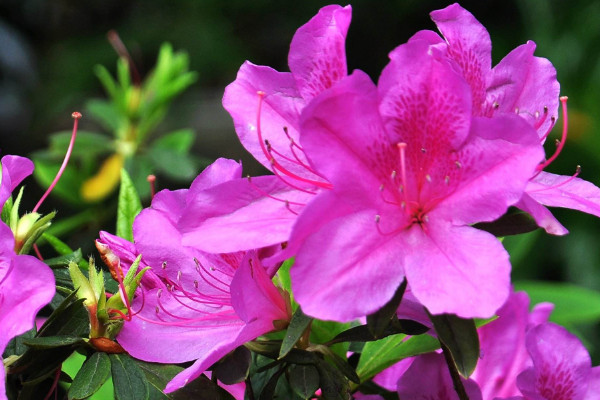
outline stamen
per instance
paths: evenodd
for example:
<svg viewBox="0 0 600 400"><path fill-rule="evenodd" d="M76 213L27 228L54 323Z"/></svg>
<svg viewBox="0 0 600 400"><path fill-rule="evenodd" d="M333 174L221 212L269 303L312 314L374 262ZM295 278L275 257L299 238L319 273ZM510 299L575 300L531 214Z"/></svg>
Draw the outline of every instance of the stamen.
<svg viewBox="0 0 600 400"><path fill-rule="evenodd" d="M325 189L332 189L333 186L327 182L322 182L305 178L291 172L284 167L275 159L267 148L268 142L263 140L261 126L261 113L263 100L266 94L262 91L258 91L259 100L257 112L257 133L260 145L264 155L271 164L273 168L273 173L276 170L294 179Z"/></svg>
<svg viewBox="0 0 600 400"><path fill-rule="evenodd" d="M298 202L290 201L276 197L268 193L253 183L251 178L248 174L247 179L250 184L251 184L254 189L258 191L263 195L274 200L286 203L293 205L304 206L307 204ZM305 191L310 194L316 194L316 192Z"/></svg>
<svg viewBox="0 0 600 400"><path fill-rule="evenodd" d="M403 189L402 192L404 196L404 203L408 204L409 203L406 189L407 187L406 171L405 154L407 143L401 142L396 144L399 151L400 158L401 176L401 184Z"/></svg>
<svg viewBox="0 0 600 400"><path fill-rule="evenodd" d="M81 113L77 112L73 112L72 117L74 120L72 133L70 142L62 164L53 181L46 191L35 206L32 211L33 213L37 212L42 203L54 188L62 175L66 167L72 152L77 134L78 122L82 115Z"/></svg>
<svg viewBox="0 0 600 400"><path fill-rule="evenodd" d="M549 187L545 187L533 190L529 190L528 193L537 192L542 192L548 190L555 189L567 184L573 180L580 174L581 170L581 166L577 164L576 168L576 172L570 177L564 181L557 184ZM538 171L538 172L534 177L538 175L542 171Z"/></svg>
<svg viewBox="0 0 600 400"><path fill-rule="evenodd" d="M567 103L568 97L563 95L560 99L562 105L563 123L563 128L562 135L560 141L557 141L557 148L553 155L544 162L538 165L537 172L542 170L553 162L558 156L562 150L565 144L567 138L568 128Z"/></svg>
<svg viewBox="0 0 600 400"><path fill-rule="evenodd" d="M196 258L194 258L194 262L196 263L196 269L199 274L206 283L215 289L224 293L229 293L228 291L222 288L217 286L209 281L204 275L202 272L203 271L216 281L222 284L228 288L229 285L221 281L207 271L204 265Z"/></svg>

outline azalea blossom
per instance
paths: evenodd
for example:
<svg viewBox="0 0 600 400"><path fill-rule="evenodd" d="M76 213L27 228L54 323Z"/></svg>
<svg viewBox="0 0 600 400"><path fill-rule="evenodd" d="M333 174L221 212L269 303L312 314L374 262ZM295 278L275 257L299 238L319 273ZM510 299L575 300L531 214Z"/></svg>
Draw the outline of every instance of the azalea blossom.
<svg viewBox="0 0 600 400"><path fill-rule="evenodd" d="M431 17L444 37L430 31L419 31L409 41L423 40L443 50L448 58L454 60L471 88L473 103L473 114L492 118L507 113L517 114L532 125L537 130L541 144L545 141L558 118L558 111L560 86L556 78L555 68L547 59L533 56L536 46L532 40L516 48L503 58L497 66L491 68L491 41L487 31L472 14L456 3L443 9L432 12ZM555 219L546 206L569 208L600 216L600 189L591 183L578 178L579 166L574 176L564 176L548 173L543 171L558 155L564 146L567 136L566 97L563 101L563 133L556 150L546 161L540 164L532 176L523 196L516 206L532 215L539 226L551 234L560 235L568 233L567 229ZM389 56L394 57L394 51Z"/></svg>
<svg viewBox="0 0 600 400"><path fill-rule="evenodd" d="M496 219L521 198L525 186L544 156L536 131L516 114L493 118L473 117L470 86L456 71L453 63L422 40L402 45L383 72L377 88L364 73L357 71L314 99L304 110L301 122L302 144L311 165L332 183L332 189L319 193L303 211L294 228L290 242L302 241L291 272L294 294L306 313L319 318L346 321L374 312L389 300L405 275L416 299L433 313L453 313L465 317L490 317L508 297L510 266L507 253L495 237L469 225ZM341 217L340 210L348 210Z"/></svg>
<svg viewBox="0 0 600 400"><path fill-rule="evenodd" d="M275 176L253 178L248 182L232 181L222 186L220 191L214 190L213 197L217 204L225 204L219 216L214 207L209 210L210 218L188 218L188 228L196 245L207 251L216 252L229 252L276 244L287 241L297 216L308 202L321 190L330 188L331 184L309 165L300 142L299 127L300 113L309 101L347 75L345 48L345 40L351 17L351 6L330 5L322 8L311 20L298 29L291 42L288 61L291 72L279 72L269 67L256 65L249 62L244 63L237 74L236 80L227 87L223 99L223 105L232 117L236 131L242 144L260 163L273 172ZM199 202L194 209L196 213L205 213L207 208ZM294 254L289 248L285 256L280 256L278 260ZM232 199L230 192L236 192L236 199Z"/></svg>
<svg viewBox="0 0 600 400"><path fill-rule="evenodd" d="M592 368L590 356L578 338L559 325L551 323L544 323L530 330L527 335L526 346L532 360L533 365L521 373L517 378L517 385L526 400L536 400L540 399L549 400L595 400L600 398L600 367ZM512 399L519 399L519 396Z"/></svg>
<svg viewBox="0 0 600 400"><path fill-rule="evenodd" d="M49 267L34 257L27 255L16 255L15 250L15 241L12 230L4 223L0 221L0 354L2 353L11 339L16 336L25 332L34 326L35 318L39 310L51 300L55 293L54 276ZM25 158L7 155L2 158L2 176L0 184L0 210L4 205L7 199L19 183L33 171L33 163ZM5 369L3 365L0 369L0 398L6 399L5 390Z"/></svg>
<svg viewBox="0 0 600 400"><path fill-rule="evenodd" d="M203 252L190 243L184 243L184 235L181 229L197 197L226 182L239 171L239 164L229 160L219 160L197 177L189 190L161 191L154 197L151 208L143 210L134 222L134 244L120 243L116 237L103 233L102 244L107 245L114 254L130 265L134 255L142 254L142 265L150 266L150 285L143 280L132 307L134 314L130 321L126 321L117 338L120 344L134 357L151 362L172 363L194 361L193 365L178 374L165 388L165 392L174 391L200 375L209 367L235 348L275 328L279 321L284 326L289 319L289 305L270 279L260 260L258 251L215 254Z"/></svg>

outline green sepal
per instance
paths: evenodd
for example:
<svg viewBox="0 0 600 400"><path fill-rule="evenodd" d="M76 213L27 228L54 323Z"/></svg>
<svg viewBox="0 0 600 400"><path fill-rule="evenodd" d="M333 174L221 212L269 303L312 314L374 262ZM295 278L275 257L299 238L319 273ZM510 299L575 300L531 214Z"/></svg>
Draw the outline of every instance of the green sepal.
<svg viewBox="0 0 600 400"><path fill-rule="evenodd" d="M52 220L57 213L54 211L40 218L36 213L27 214L22 217L17 225L18 232L21 224L25 217L31 216L31 219L36 219L37 221L32 224L25 234L25 240L20 250L19 249L19 254L28 254L32 247L47 229L51 226ZM19 236L22 234L19 232Z"/></svg>
<svg viewBox="0 0 600 400"><path fill-rule="evenodd" d="M90 306L97 305L98 302L96 297L95 292L90 282L81 271L76 263L71 262L68 267L71 278L73 282L74 287L77 292L77 297L84 300L84 305L89 308Z"/></svg>
<svg viewBox="0 0 600 400"><path fill-rule="evenodd" d="M104 274L96 269L94 259L90 256L89 263L89 281L94 293L97 300L98 306L98 311L104 310L106 303L106 296L104 282Z"/></svg>
<svg viewBox="0 0 600 400"><path fill-rule="evenodd" d="M19 191L17 197L14 202L10 212L9 224L8 224L11 229L14 232L12 233L16 232L19 219L19 208L22 197L24 191L24 187L22 186Z"/></svg>

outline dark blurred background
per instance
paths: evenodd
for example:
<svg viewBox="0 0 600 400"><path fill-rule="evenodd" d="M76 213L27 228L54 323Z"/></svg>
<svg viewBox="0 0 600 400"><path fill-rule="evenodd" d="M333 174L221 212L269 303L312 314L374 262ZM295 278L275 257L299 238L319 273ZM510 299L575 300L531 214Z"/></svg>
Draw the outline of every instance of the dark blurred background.
<svg viewBox="0 0 600 400"><path fill-rule="evenodd" d="M328 2L313 0L298 1L194 0L161 1L155 0L0 0L0 149L3 154L29 154L48 145L48 134L71 127L71 111L79 110L88 99L105 95L93 70L94 65L102 64L114 73L117 56L105 37L110 29L116 30L127 47L142 75L153 67L160 44L168 40L175 49L189 52L192 70L198 72L199 80L177 99L161 128L165 131L185 127L192 127L198 134L193 148L196 154L213 159L220 156L243 160L247 174L261 173L261 169L239 146L229 115L220 107L224 87L234 80L238 68L246 60L286 71L288 45L296 29ZM566 148L548 171L571 175L579 163L582 167L581 178L600 185L600 135L599 126L600 80L600 0L528 1L506 0L501 2L466 1L462 2L488 29L492 38L494 64L512 49L530 39L538 44L536 55L548 58L557 68L562 94L569 96L569 137ZM556 210L555 214L571 232L567 237L550 237L539 230L530 234L506 239L505 244L512 254L514 280L529 279L563 280L600 292L600 220L571 210ZM347 41L349 71L358 68L367 71L375 81L387 61L387 53L420 29L436 29L427 13L451 3L443 1L409 0L380 2L361 0L352 2L353 17ZM597 321L577 326L591 348L597 347ZM80 127L93 130L86 121L84 114ZM553 151L550 139L547 152Z"/></svg>

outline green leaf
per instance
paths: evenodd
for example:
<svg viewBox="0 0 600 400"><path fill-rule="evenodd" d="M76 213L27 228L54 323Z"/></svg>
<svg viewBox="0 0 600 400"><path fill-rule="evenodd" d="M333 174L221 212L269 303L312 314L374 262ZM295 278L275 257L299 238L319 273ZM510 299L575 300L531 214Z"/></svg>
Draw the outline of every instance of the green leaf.
<svg viewBox="0 0 600 400"><path fill-rule="evenodd" d="M69 346L74 345L84 344L85 342L82 337L77 336L63 335L58 336L36 337L22 341L24 344L32 348L41 350L46 349Z"/></svg>
<svg viewBox="0 0 600 400"><path fill-rule="evenodd" d="M479 339L474 321L471 319L463 319L451 314L442 314L440 315L429 315L432 321L438 337L449 349L459 372L463 377L468 378L474 370L479 359L480 350L479 345Z"/></svg>
<svg viewBox="0 0 600 400"><path fill-rule="evenodd" d="M67 266L72 262L79 265L83 259L81 249L77 249L77 250L69 254L63 255L56 257L43 260L48 266L53 267Z"/></svg>
<svg viewBox="0 0 600 400"><path fill-rule="evenodd" d="M404 279L396 291L393 297L380 309L376 312L367 316L367 325L375 338L381 338L386 329L389 325L393 317L395 316L407 286L407 280Z"/></svg>
<svg viewBox="0 0 600 400"><path fill-rule="evenodd" d="M174 150L151 147L148 154L152 163L154 168L159 172L166 175L171 178L182 180L189 180L197 175L198 163L192 155L186 154L182 154Z"/></svg>
<svg viewBox="0 0 600 400"><path fill-rule="evenodd" d="M241 382L247 378L251 361L251 354L249 350L243 346L240 346L228 354L212 367L213 376L223 383L229 385Z"/></svg>
<svg viewBox="0 0 600 400"><path fill-rule="evenodd" d="M428 335L420 335L407 338L406 335L398 334L376 341L366 343L362 351L357 367L356 371L362 382L364 382L390 366L403 359L409 357L430 352L439 349L440 345L437 339Z"/></svg>
<svg viewBox="0 0 600 400"><path fill-rule="evenodd" d="M114 103L105 100L95 99L91 99L85 104L86 114L88 114L102 125L107 131L114 132L118 131L123 119L122 113L121 115L116 108ZM104 136L104 147L109 141Z"/></svg>
<svg viewBox="0 0 600 400"><path fill-rule="evenodd" d="M292 365L288 370L288 381L294 392L304 399L307 399L311 397L319 387L319 373L316 367L311 365Z"/></svg>
<svg viewBox="0 0 600 400"><path fill-rule="evenodd" d="M285 372L285 368L281 368L275 372L269 379L266 383L262 390L260 394L259 400L271 400L275 398L275 392L281 376Z"/></svg>
<svg viewBox="0 0 600 400"><path fill-rule="evenodd" d="M182 388L174 392L167 394L162 393L167 383L175 376L183 370L183 368L175 365L161 364L144 362L139 360L133 360L143 372L147 380L150 391L150 399L155 400L179 400L198 399L233 400L233 397L225 390L203 375L192 381Z"/></svg>
<svg viewBox="0 0 600 400"><path fill-rule="evenodd" d="M70 255L74 251L64 242L55 236L47 232L42 235L42 239L47 241L54 250L60 255ZM80 254L81 257L81 251Z"/></svg>
<svg viewBox="0 0 600 400"><path fill-rule="evenodd" d="M84 399L92 395L101 388L104 383L110 377L111 367L109 356L105 353L101 352L96 352L86 360L72 382L68 392L68 400L76 399L74 400Z"/></svg>
<svg viewBox="0 0 600 400"><path fill-rule="evenodd" d="M152 144L152 148L153 147L166 150L170 150L180 154L185 154L189 152L194 141L195 137L195 132L190 129L182 129L164 135L155 140Z"/></svg>
<svg viewBox="0 0 600 400"><path fill-rule="evenodd" d="M498 237L521 234L531 232L539 229L539 227L533 218L527 213L519 211L511 212L505 214L495 221L489 222L478 223L474 225L475 228L486 231Z"/></svg>
<svg viewBox="0 0 600 400"><path fill-rule="evenodd" d="M117 213L117 227L116 232L119 237L133 242L133 223L135 218L142 208L140 199L132 181L126 171L122 168L121 173L121 184L119 192L118 208Z"/></svg>
<svg viewBox="0 0 600 400"><path fill-rule="evenodd" d="M78 130L75 145L72 151L72 157L96 157L101 155L110 153L114 151L114 145L109 136L93 132ZM62 131L52 134L50 137L49 150L53 156L59 158L64 157L71 140L72 135L72 131Z"/></svg>
<svg viewBox="0 0 600 400"><path fill-rule="evenodd" d="M388 326L384 332L377 339L373 334L367 325L356 326L339 333L338 335L328 342L328 344L332 344L342 342L369 342L400 333L408 335L420 335L428 331L429 328L415 321L401 319L403 320L397 320Z"/></svg>
<svg viewBox="0 0 600 400"><path fill-rule="evenodd" d="M129 356L124 354L110 354L109 357L111 366L113 383L115 391L115 400L145 400L149 398L149 391L148 384L144 372L139 368L137 363Z"/></svg>
<svg viewBox="0 0 600 400"><path fill-rule="evenodd" d="M333 336L339 335L338 334L351 328L353 323L343 323L332 321L324 321L316 319L311 323L310 336L310 343L321 344L327 343ZM349 347L349 343L340 342L331 346L331 350L342 357L346 357Z"/></svg>
<svg viewBox="0 0 600 400"><path fill-rule="evenodd" d="M568 325L576 323L596 322L600 320L600 293L583 287L568 283L535 281L523 281L514 283L515 290L523 290L527 292L531 300L531 305L543 302L551 302L556 306L549 319L561 325Z"/></svg>
<svg viewBox="0 0 600 400"><path fill-rule="evenodd" d="M9 342L4 351L4 356L6 357L10 355L20 355L27 351L28 347L23 342L34 337L37 331L36 326L24 333L20 335L15 337Z"/></svg>
<svg viewBox="0 0 600 400"><path fill-rule="evenodd" d="M300 307L299 307L294 313L292 317L285 336L281 346L279 355L279 359L284 358L294 346L301 337L313 319L303 313Z"/></svg>
<svg viewBox="0 0 600 400"><path fill-rule="evenodd" d="M83 304L83 300L76 298L76 292L71 293L54 311L42 326L35 337L50 336L71 335L85 337L89 335L89 318L88 313Z"/></svg>
<svg viewBox="0 0 600 400"><path fill-rule="evenodd" d="M322 392L322 400L347 400L351 399L349 383L347 379L343 376L339 370L330 364L323 360L321 360L316 366L318 370L320 379L320 385Z"/></svg>

